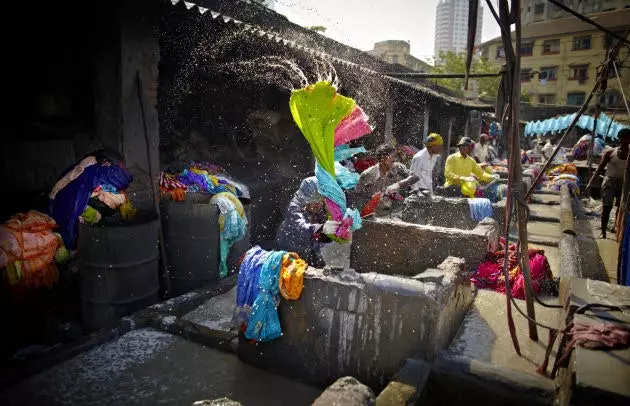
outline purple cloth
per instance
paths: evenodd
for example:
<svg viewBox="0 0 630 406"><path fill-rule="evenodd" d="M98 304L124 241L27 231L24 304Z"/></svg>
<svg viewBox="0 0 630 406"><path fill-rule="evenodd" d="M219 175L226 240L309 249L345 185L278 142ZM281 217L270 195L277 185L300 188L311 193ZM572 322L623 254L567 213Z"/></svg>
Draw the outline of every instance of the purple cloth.
<svg viewBox="0 0 630 406"><path fill-rule="evenodd" d="M78 218L83 212L87 206L90 196L95 188L100 185L110 185L114 187L119 191L127 188L133 179L132 175L124 169L115 165L102 166L97 164L87 167L82 174L57 193L55 199L51 199L49 209L50 214L55 220L59 227L59 231L67 248L75 250L76 246L78 223Z"/></svg>

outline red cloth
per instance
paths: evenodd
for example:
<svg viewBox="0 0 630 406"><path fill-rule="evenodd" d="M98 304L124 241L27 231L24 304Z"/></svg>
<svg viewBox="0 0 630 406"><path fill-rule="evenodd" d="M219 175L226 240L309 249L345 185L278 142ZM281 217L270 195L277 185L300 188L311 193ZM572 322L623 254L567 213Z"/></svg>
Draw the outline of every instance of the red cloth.
<svg viewBox="0 0 630 406"><path fill-rule="evenodd" d="M478 268L471 277L471 281L479 288L494 290L501 293L505 293L505 279L503 274L504 252L505 246L503 240L500 249L493 253L488 253L486 260L480 264ZM543 250L529 248L528 250L533 289L535 293L539 293L541 288L541 282L546 279L551 279L552 275L547 258L545 256ZM518 264L518 259L516 249L516 244L509 244L508 261L509 279L512 296L520 299L524 299L524 288L525 286L524 277Z"/></svg>
<svg viewBox="0 0 630 406"><path fill-rule="evenodd" d="M376 159L360 159L353 163L355 164L354 165L355 169L360 173L364 171L372 166L376 165L377 163Z"/></svg>

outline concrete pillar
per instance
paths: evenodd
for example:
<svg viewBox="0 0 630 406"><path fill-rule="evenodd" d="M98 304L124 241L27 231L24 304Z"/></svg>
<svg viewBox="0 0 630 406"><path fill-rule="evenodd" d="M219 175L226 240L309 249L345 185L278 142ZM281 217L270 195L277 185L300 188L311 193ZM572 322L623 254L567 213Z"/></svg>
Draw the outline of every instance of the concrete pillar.
<svg viewBox="0 0 630 406"><path fill-rule="evenodd" d="M393 128L393 100L390 99L387 104L386 109L385 133L385 142L390 142L390 143L394 141Z"/></svg>
<svg viewBox="0 0 630 406"><path fill-rule="evenodd" d="M149 174L152 170L154 177L153 187L157 187L159 172L159 130L156 93L158 76L159 50L159 30L160 14L159 3L149 0L140 0L134 2L120 1L112 9L118 23L106 26L105 40L101 42L94 53L96 126L97 138L102 145L109 147L123 154L127 167L134 176L134 180L127 193L136 207L150 210L155 206L151 189L152 184ZM138 93L138 74L143 85L140 97ZM141 108L141 98L145 108Z"/></svg>

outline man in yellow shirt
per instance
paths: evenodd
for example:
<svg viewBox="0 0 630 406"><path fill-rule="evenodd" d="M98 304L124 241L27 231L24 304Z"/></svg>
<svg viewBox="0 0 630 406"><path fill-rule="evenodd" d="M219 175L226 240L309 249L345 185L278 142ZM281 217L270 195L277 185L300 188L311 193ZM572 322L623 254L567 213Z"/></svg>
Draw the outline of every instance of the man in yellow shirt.
<svg viewBox="0 0 630 406"><path fill-rule="evenodd" d="M468 137L462 137L458 143L459 152L450 155L445 162L445 182L444 187L454 189L459 193L461 185L465 182L473 182L477 181L487 183L496 178L483 170L471 155L473 144L472 140Z"/></svg>

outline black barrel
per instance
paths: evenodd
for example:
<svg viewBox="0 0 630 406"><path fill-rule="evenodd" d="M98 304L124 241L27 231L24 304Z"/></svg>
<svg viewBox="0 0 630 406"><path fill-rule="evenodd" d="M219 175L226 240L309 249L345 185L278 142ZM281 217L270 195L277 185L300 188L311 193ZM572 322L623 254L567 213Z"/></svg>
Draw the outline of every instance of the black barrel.
<svg viewBox="0 0 630 406"><path fill-rule="evenodd" d="M158 236L159 218L154 212L138 211L136 217L123 225L103 225L89 226L81 224L79 230L78 249L80 265L80 285L82 320L87 329L94 330L113 325L121 317L153 304L159 301L159 263Z"/></svg>
<svg viewBox="0 0 630 406"><path fill-rule="evenodd" d="M220 257L219 236L220 230L218 221L219 211L218 207L210 203L211 196L197 193L187 193L185 202L175 202L168 199L162 199L162 220L172 291L168 296L177 296L218 281L220 277L219 272ZM249 209L249 204L244 204L245 213L248 219L248 230L244 238L231 247L227 262L229 268L233 269L235 264L243 253L249 249L250 242Z"/></svg>

